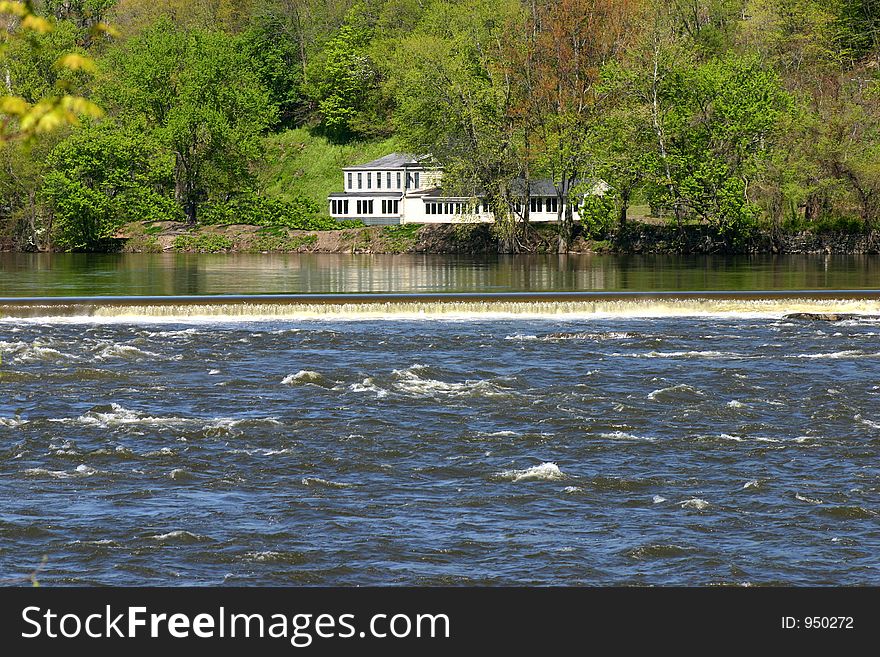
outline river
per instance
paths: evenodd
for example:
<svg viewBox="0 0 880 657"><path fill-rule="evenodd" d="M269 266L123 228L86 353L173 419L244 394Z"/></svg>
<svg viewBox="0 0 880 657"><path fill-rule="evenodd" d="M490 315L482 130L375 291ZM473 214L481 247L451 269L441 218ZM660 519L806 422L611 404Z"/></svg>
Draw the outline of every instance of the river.
<svg viewBox="0 0 880 657"><path fill-rule="evenodd" d="M426 297L372 303L340 298L317 304L295 300L95 300L51 314L24 312L7 298L0 310L0 580L27 575L47 556L38 578L45 584L174 585L398 584L455 585L545 585L876 584L880 573L880 295L880 260L871 257L701 258L530 257L489 259L395 256L42 256L0 254L0 297L162 295L480 292L481 299ZM853 312L839 322L791 319L788 313ZM552 296L564 292L612 293L595 299ZM541 298L491 296L509 292L538 292ZM672 292L633 298L615 292Z"/></svg>

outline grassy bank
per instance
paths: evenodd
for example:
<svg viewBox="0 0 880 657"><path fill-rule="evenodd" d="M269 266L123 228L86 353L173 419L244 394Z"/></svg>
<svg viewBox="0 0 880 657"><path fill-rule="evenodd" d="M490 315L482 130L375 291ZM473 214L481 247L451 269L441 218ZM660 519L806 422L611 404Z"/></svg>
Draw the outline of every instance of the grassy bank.
<svg viewBox="0 0 880 657"><path fill-rule="evenodd" d="M291 201L298 195L303 195L324 207L329 193L343 191L343 177L341 169L346 166L364 163L400 149L395 139L364 142L354 142L343 145L333 144L324 137L313 133L305 127L271 135L264 142L265 156L257 169L259 185L267 197Z"/></svg>

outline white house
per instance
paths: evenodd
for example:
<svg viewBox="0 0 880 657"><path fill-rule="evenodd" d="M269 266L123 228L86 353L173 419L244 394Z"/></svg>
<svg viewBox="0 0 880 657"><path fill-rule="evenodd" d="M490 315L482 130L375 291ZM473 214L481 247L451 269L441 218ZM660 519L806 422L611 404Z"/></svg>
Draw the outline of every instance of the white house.
<svg viewBox="0 0 880 657"><path fill-rule="evenodd" d="M495 218L481 197L453 197L445 195L440 187L443 170L426 165L427 158L408 154L392 153L369 163L343 168L344 191L328 196L330 215L337 219L358 219L366 224L443 223L492 222ZM530 208L529 219L535 222L556 221L559 202L553 182L547 179L535 179L530 182L529 199ZM595 185L593 193L603 193L607 187L601 181ZM521 198L525 199L524 181L519 181ZM513 209L519 213L523 209L517 204Z"/></svg>

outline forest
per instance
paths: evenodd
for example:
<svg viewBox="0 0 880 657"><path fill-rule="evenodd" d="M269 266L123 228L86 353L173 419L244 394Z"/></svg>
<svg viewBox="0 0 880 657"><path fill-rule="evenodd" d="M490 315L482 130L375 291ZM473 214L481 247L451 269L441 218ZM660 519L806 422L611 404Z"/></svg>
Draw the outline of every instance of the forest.
<svg viewBox="0 0 880 657"><path fill-rule="evenodd" d="M830 230L852 232L874 231L880 218L880 2L874 0L230 0L43 0L0 3L0 70L5 88L0 99L0 246L22 250L99 250L127 223L177 222L194 226L239 223L289 229L320 230L346 227L327 216L326 194L342 187L339 167L397 150L429 155L446 172L444 184L458 195L484 194L499 220L494 227L503 251L521 251L532 228L515 179L551 178L560 196L583 198L583 186L603 179L609 190L584 202L579 223L565 212L554 227L560 253L567 249L576 230L600 238L644 217L674 225L704 224L734 243L758 234Z"/></svg>

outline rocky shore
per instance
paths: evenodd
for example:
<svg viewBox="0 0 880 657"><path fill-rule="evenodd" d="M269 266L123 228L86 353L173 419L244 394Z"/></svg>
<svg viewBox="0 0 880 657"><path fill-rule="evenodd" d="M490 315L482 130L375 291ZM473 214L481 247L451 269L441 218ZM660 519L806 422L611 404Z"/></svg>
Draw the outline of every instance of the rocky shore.
<svg viewBox="0 0 880 657"><path fill-rule="evenodd" d="M148 225L134 222L125 226L106 246L106 250L137 253L164 252L205 253L325 253L376 254L420 253L431 254L496 254L500 252L498 235L490 224L376 226L326 231L303 231L245 225L210 226L193 228L183 223L170 222ZM588 239L577 226L569 253L659 254L880 254L880 231L858 232L832 232L762 233L747 239L728 238L706 225L687 225L681 226L633 221L601 239ZM521 253L557 253L557 240L554 225L542 224L533 228L519 246ZM0 250L25 250L8 240L0 243Z"/></svg>

